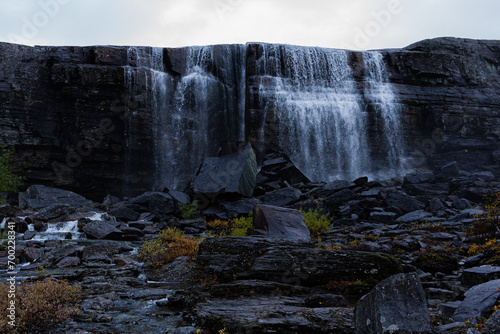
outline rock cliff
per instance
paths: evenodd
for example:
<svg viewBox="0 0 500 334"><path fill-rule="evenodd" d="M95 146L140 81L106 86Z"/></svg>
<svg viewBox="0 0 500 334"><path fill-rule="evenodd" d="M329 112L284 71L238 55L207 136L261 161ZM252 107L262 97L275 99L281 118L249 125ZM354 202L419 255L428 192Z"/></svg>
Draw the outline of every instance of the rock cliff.
<svg viewBox="0 0 500 334"><path fill-rule="evenodd" d="M185 174L174 176L185 183L199 166L205 156L215 156L222 141L245 139L253 144L261 162L265 154L275 150L285 150L275 136L279 126L274 115L263 108L262 83L278 74L262 71L262 62L269 64L278 60L270 54L263 54L264 44L258 44L170 49L104 46L82 47L32 47L0 43L0 144L15 146L17 160L29 184L37 183L75 190L88 197L99 199L108 193L120 195L141 193L152 188L171 187L171 183L162 181L178 169ZM428 167L436 169L451 161L457 161L462 169L473 171L479 166L498 164L500 141L500 41L483 41L448 38L421 41L402 49L380 50L388 78L398 98L397 104L403 116L402 131L405 157L412 157L411 167ZM359 90L359 100L369 100L372 83L366 76L366 52L346 51L347 59L355 89ZM372 116L378 111L375 103L360 103L361 111L367 114L367 140L370 154L377 159L392 145L384 142ZM165 110L178 116L167 118L159 112Z"/></svg>

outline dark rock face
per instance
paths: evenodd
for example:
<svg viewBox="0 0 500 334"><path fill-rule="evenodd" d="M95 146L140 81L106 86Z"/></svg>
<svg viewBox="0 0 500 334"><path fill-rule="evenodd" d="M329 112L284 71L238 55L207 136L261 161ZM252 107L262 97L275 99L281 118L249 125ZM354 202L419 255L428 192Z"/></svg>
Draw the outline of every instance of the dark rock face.
<svg viewBox="0 0 500 334"><path fill-rule="evenodd" d="M268 237L283 239L309 241L310 239L310 233L304 221L304 217L301 211L267 205L257 205L254 210L254 227L257 229L264 230Z"/></svg>
<svg viewBox="0 0 500 334"><path fill-rule="evenodd" d="M122 236L123 232L109 224L105 222L101 221L95 221L87 224L83 227L83 231L85 232L88 238L95 239L118 239Z"/></svg>
<svg viewBox="0 0 500 334"><path fill-rule="evenodd" d="M486 316L491 312L491 310L500 296L500 292L497 290L500 283L500 280L496 279L473 287L465 293L465 299L457 308L452 318L455 321L459 321L464 322L471 319L471 323L475 324L477 321L477 317Z"/></svg>
<svg viewBox="0 0 500 334"><path fill-rule="evenodd" d="M127 47L32 47L2 43L0 50L0 144L15 145L17 161L23 169L28 184L42 184L76 190L88 198L100 200L109 193L117 195L137 195L156 187L169 185L158 184L158 175L169 174L157 168L170 161L158 160L160 134L155 129L158 123L151 100L152 75L147 68L153 68L152 64L140 64L144 57L159 51L162 61L161 67L175 87L187 83L183 81L189 74L189 54L194 48L164 49L138 48L132 58ZM421 41L404 49L382 51L389 78L400 98L407 153L414 157L413 167L430 167L444 177L458 176L461 170L470 171L499 162L500 118L498 111L500 100L500 76L498 70L500 42L445 38ZM192 136L185 148L181 142L171 142L169 147L186 155L171 161L187 160L176 169L182 169L188 164L194 171L205 157L214 156L224 140L247 140L253 145L261 164L265 152L281 151L276 135L278 124L272 113L265 114L260 104L259 87L266 84L265 74L257 71L261 62L276 62L272 54L263 59L262 44L211 47L204 70L213 81L207 94L205 111L209 118L208 142L202 151L194 151L198 144ZM187 105L183 128L195 133L193 123L197 118L196 85L186 84ZM356 83L361 89L367 84L364 77L363 52L348 52L348 58ZM280 173L291 183L305 182L306 178L292 165L285 161L269 161L269 167L280 165ZM419 174L406 179L414 195L432 188L431 174ZM240 139L242 127L240 113L244 114L246 134ZM182 178L186 185L193 173L186 171ZM376 137L375 129L369 128L369 140ZM383 153L381 146L371 152L376 156ZM449 189L437 189L436 196L441 195ZM458 162L441 169L453 160ZM465 193L460 197L473 199Z"/></svg>
<svg viewBox="0 0 500 334"><path fill-rule="evenodd" d="M204 241L200 246L200 252L197 261L207 274L215 274L222 282L234 280L233 275L253 279L279 282L287 284L298 284L308 286L327 284L329 280L352 279L352 280L369 278L379 280L386 278L392 274L400 273L403 269L391 256L380 253L371 253L352 251L337 251L314 249L311 243L263 238L242 237L244 238L217 238Z"/></svg>
<svg viewBox="0 0 500 334"><path fill-rule="evenodd" d="M212 158L206 158L193 180L192 187L194 192L200 194L208 194L225 193L240 194L247 197L251 197L255 188L257 171L257 163L255 154L250 144L246 144L238 149L237 152Z"/></svg>
<svg viewBox="0 0 500 334"><path fill-rule="evenodd" d="M19 204L21 208L26 208L35 209L46 208L56 205L81 206L91 206L92 202L75 193L55 188L51 188L39 185L35 185L28 188L26 192L19 193ZM55 211L59 211L55 207L51 207L50 211L46 211L40 215L42 216L46 216L47 219L54 218Z"/></svg>
<svg viewBox="0 0 500 334"><path fill-rule="evenodd" d="M355 310L355 317L356 333L361 334L406 333L422 334L425 333L432 333L430 318L425 293L420 280L415 274L399 274L391 277L381 282L369 293L360 299Z"/></svg>

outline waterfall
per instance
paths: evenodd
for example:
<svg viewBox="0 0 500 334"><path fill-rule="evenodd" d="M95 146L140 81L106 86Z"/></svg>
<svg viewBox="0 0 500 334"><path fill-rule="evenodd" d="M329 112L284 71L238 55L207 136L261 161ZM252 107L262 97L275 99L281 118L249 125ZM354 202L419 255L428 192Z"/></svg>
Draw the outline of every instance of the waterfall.
<svg viewBox="0 0 500 334"><path fill-rule="evenodd" d="M147 96L147 108L151 110L154 165L153 188L159 190L166 188L182 190L186 186L205 157L216 155L223 140L244 140L244 47L237 45L219 45L215 46L191 47L169 50L169 56L178 59L178 68L167 68L166 64L172 59L165 59L165 48L129 48L129 62L132 66L126 72L126 83L135 81L129 77L132 71L132 77L143 75L147 85L142 93ZM126 87L130 95L141 95L132 87ZM128 119L134 119L132 113Z"/></svg>
<svg viewBox="0 0 500 334"><path fill-rule="evenodd" d="M329 49L299 47L284 45L264 45L264 63L259 64L262 75L269 76L266 83L261 85L260 92L261 105L266 112L275 112L278 123L278 140L281 147L292 160L310 179L318 181L327 181L339 178L354 178L371 170L369 148L366 133L367 113L363 111L361 98L358 92L348 60L346 51Z"/></svg>
<svg viewBox="0 0 500 334"><path fill-rule="evenodd" d="M143 182L158 190L165 188L183 190L205 157L215 156L222 142L226 140L250 140L259 145L258 151L267 146L283 151L313 181L330 181L336 179L353 179L366 175L373 177L391 177L404 173L404 146L401 121L401 110L397 95L390 81L380 52L363 52L364 72L354 74L349 62L350 53L344 50L265 44L259 44L256 50L255 64L246 62L248 46L234 45L199 46L172 49L132 47L128 51L128 65L124 71L129 111L125 126L128 153L125 163L126 174L135 176L134 183ZM245 118L251 122L251 138L245 138ZM246 66L255 66L251 76L247 78L245 72ZM149 175L146 182L137 176L138 172ZM253 88L247 91L247 79ZM247 106L245 97L248 93L249 99Z"/></svg>
<svg viewBox="0 0 500 334"><path fill-rule="evenodd" d="M404 164L404 147L401 108L395 90L390 82L383 58L382 53L373 51L363 53L363 57L365 68L365 77L368 84L368 88L365 95L375 112L375 119L377 131L377 140L381 146L381 154L382 161L377 164L383 169L376 174L384 174L385 169L386 176L403 175L407 170Z"/></svg>
<svg viewBox="0 0 500 334"><path fill-rule="evenodd" d="M348 52L343 50L264 44L262 48L262 55L258 59L256 72L260 77L257 105L264 113L259 136L263 147L268 142L279 142L279 148L313 181L330 181L334 179L352 179L365 175L375 177L396 176L402 169L403 150L399 109L396 95L391 85L380 53L374 52L365 53L366 80L369 84L369 92L364 92L359 89L348 61ZM386 148L383 161L374 156L373 144L369 139L369 113L365 101L373 105L376 112L375 117L380 120L383 142ZM269 126L269 119L274 119L277 127L275 131L264 132ZM368 95L368 101L362 97Z"/></svg>

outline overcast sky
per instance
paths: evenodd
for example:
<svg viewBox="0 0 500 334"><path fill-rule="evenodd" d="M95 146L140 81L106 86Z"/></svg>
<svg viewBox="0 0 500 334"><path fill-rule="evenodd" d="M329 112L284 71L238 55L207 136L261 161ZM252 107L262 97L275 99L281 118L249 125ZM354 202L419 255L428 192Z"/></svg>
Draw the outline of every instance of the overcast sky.
<svg viewBox="0 0 500 334"><path fill-rule="evenodd" d="M0 41L35 45L140 45L169 47L229 43L266 42L353 49L399 48L423 39L444 36L464 37L479 39L500 39L500 1L496 0L0 0Z"/></svg>

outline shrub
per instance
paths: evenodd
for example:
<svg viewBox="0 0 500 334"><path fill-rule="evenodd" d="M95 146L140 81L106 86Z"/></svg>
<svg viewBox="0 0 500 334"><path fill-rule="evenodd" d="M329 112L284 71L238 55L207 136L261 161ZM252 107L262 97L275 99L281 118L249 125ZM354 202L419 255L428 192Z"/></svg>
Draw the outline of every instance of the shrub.
<svg viewBox="0 0 500 334"><path fill-rule="evenodd" d="M15 174L14 161L14 152L13 148L4 146L0 146L0 192L17 192L19 187L22 185L23 178ZM0 204L6 199L0 194Z"/></svg>
<svg viewBox="0 0 500 334"><path fill-rule="evenodd" d="M216 219L212 221L205 222L205 225L209 228L213 230L215 230L221 234L227 234L234 229L235 225L233 224L235 223L233 219L229 220Z"/></svg>
<svg viewBox="0 0 500 334"><path fill-rule="evenodd" d="M469 231L466 232L466 236L485 242L489 239L490 240L500 236L500 192L497 192L490 197L486 197L487 202L484 206L484 213L476 216L472 226Z"/></svg>
<svg viewBox="0 0 500 334"><path fill-rule="evenodd" d="M184 233L176 228L168 228L160 232L157 239L146 242L143 246L138 249L138 260L146 263L152 266L158 267L170 262L180 256L186 256L195 257L198 253L199 245L200 243L197 239L185 237Z"/></svg>
<svg viewBox="0 0 500 334"><path fill-rule="evenodd" d="M181 217L183 219L192 219L196 217L198 210L198 205L196 201L192 202L190 202L183 204L180 205Z"/></svg>
<svg viewBox="0 0 500 334"><path fill-rule="evenodd" d="M79 312L79 308L77 304L80 299L81 286L75 285L72 286L64 281L47 280L47 281L29 284L25 282L21 285L17 285L15 289L15 303L16 307L15 322L16 326L12 327L8 322L11 320L6 315L9 301L10 283L0 283L0 313L3 315L0 318L0 332L5 333L29 333L43 331L60 324Z"/></svg>
<svg viewBox="0 0 500 334"><path fill-rule="evenodd" d="M315 210L311 209L307 211L301 210L303 214L305 219L305 223L308 228L310 232L312 237L317 237L323 233L330 230L330 226L333 220L327 215L322 214L320 208L316 208Z"/></svg>
<svg viewBox="0 0 500 334"><path fill-rule="evenodd" d="M248 234L248 229L253 227L253 213L251 212L248 217L243 217L235 218L234 221L234 229L231 234L233 236L247 236Z"/></svg>
<svg viewBox="0 0 500 334"><path fill-rule="evenodd" d="M248 217L236 217L232 219L228 220L224 220L218 219L209 222L205 222L205 225L211 229L216 230L218 235L221 236L229 235L234 236L248 236L248 228L251 228L253 225L253 213L249 213Z"/></svg>

